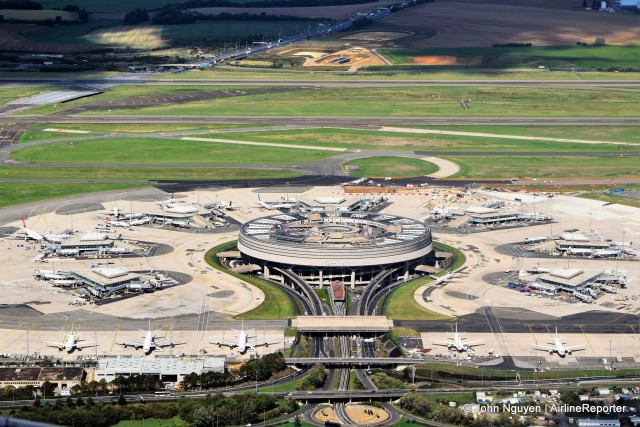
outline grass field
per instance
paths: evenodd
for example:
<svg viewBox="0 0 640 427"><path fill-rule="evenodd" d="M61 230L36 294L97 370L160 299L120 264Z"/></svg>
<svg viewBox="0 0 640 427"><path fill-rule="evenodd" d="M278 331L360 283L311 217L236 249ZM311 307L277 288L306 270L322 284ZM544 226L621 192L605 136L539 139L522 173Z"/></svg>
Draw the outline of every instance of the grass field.
<svg viewBox="0 0 640 427"><path fill-rule="evenodd" d="M438 80L492 80L496 79L509 80L640 80L640 72L613 73L609 72L584 72L579 76L572 72L559 71L551 72L547 70L483 70L479 69L467 70L435 70L431 69L426 72L408 71L399 66L392 70L387 67L368 67L362 70L367 71L375 71L369 74L363 73L348 76L348 78L363 80L380 79L382 75L374 70L380 68L385 69L384 80L398 80L415 79ZM309 73L303 70L296 71L292 70L283 71L266 69L262 70L249 69L245 70L232 70L216 69L209 72L194 71L181 73L176 75L170 74L161 74L153 77L160 79L246 79L266 78L271 79L296 80L319 79L318 73ZM323 73L321 77L326 80L339 79L346 79L345 73Z"/></svg>
<svg viewBox="0 0 640 427"><path fill-rule="evenodd" d="M475 396L473 392L461 392L459 393L452 393L430 394L422 394L422 398L423 397L433 404L436 404L440 402L456 402L459 406L466 403L475 403Z"/></svg>
<svg viewBox="0 0 640 427"><path fill-rule="evenodd" d="M609 194L604 194L599 191L597 192L592 192L580 195L579 197L584 198L601 201L605 203L613 202L613 203L625 205L640 208L640 199L636 198L626 197Z"/></svg>
<svg viewBox="0 0 640 427"><path fill-rule="evenodd" d="M25 148L11 153L13 159L26 161L41 162L115 164L205 164L210 163L231 164L235 163L242 164L252 163L269 164L305 162L329 157L336 153L313 150L291 150L286 148L253 146L196 141L186 141L175 139L133 138L111 138L49 144Z"/></svg>
<svg viewBox="0 0 640 427"><path fill-rule="evenodd" d="M187 426L188 424L177 416L172 418L166 419L150 418L142 420L125 420L121 421L113 426L114 427L178 427Z"/></svg>
<svg viewBox="0 0 640 427"><path fill-rule="evenodd" d="M198 115L323 116L473 116L489 117L494 116L581 117L597 115L603 117L633 117L639 94L632 92L624 92L511 87L485 87L408 87L352 89L325 89L232 97L220 102L209 100L188 102L177 105L157 106L133 109L113 109L109 112L88 111L84 114L117 115L125 114L148 115ZM459 101L464 98L470 100L468 109L464 109ZM584 106L598 104L597 113Z"/></svg>
<svg viewBox="0 0 640 427"><path fill-rule="evenodd" d="M20 20L44 20L51 19L55 20L58 15L61 19L66 22L74 22L79 20L78 14L74 12L69 12L58 10L27 10L3 9L2 14L5 20L13 19Z"/></svg>
<svg viewBox="0 0 640 427"><path fill-rule="evenodd" d="M264 300L259 306L245 313L235 316L236 319L251 320L274 319L281 319L292 318L301 312L297 303L293 300L283 291L275 285L260 279L232 272L223 267L219 262L215 254L219 251L229 249L235 246L236 242L228 242L214 247L207 251L205 258L206 262L213 267L225 273L240 279L260 289L265 295Z"/></svg>
<svg viewBox="0 0 640 427"><path fill-rule="evenodd" d="M428 175L437 171L438 167L434 164L419 159L385 156L377 156L353 160L343 163L343 166L349 171L349 175L355 177L390 177L399 178Z"/></svg>
<svg viewBox="0 0 640 427"><path fill-rule="evenodd" d="M111 168L103 167L37 167L11 166L9 167L0 167L0 178L16 178L62 180L78 179L93 180L221 180L289 178L297 177L303 174L294 171L240 168L211 168L207 167L191 168L163 168L159 167L129 168L115 167Z"/></svg>
<svg viewBox="0 0 640 427"><path fill-rule="evenodd" d="M494 48L490 47L482 48L404 48L378 49L379 53L394 64L409 64L415 56L436 56L466 58L482 58L480 62L495 66L509 66L514 67L523 66L555 68L565 68L569 67L588 68L626 67L624 66L638 67L637 59L640 55L640 46L536 46L527 48Z"/></svg>
<svg viewBox="0 0 640 427"><path fill-rule="evenodd" d="M0 104L2 105L6 104L10 101L33 95L40 93L45 92L51 89L50 87L46 86L37 86L29 87L21 86L19 87L4 87L0 88Z"/></svg>
<svg viewBox="0 0 640 427"><path fill-rule="evenodd" d="M55 124L42 124L32 125L30 129L24 132L20 139L20 143L32 142L45 140L64 139L76 136L82 136L82 134L65 133L57 132L46 132L41 129L51 128L69 130L79 130L93 132L116 133L130 133L134 134L145 133L154 133L188 131L202 131L202 133L207 133L212 130L217 130L234 128L239 127L246 128L258 125L203 125L187 124L183 125L179 124L150 124L146 123L134 124L120 124L116 123L112 124L75 124L57 123Z"/></svg>
<svg viewBox="0 0 640 427"><path fill-rule="evenodd" d="M407 283L392 291L384 300L382 313L393 320L449 320L451 317L430 311L417 303L414 298L414 294L418 288L432 280L429 276L424 276Z"/></svg>
<svg viewBox="0 0 640 427"><path fill-rule="evenodd" d="M94 22L84 22L71 25L63 25L59 26L38 28L24 33L23 36L34 42L41 43L58 43L82 45L95 45L84 36L98 25ZM101 20L99 26L109 26L116 25L123 21L117 20Z"/></svg>
<svg viewBox="0 0 640 427"><path fill-rule="evenodd" d="M284 130L256 132L235 132L225 133L225 138L240 140L308 145L319 145L355 149L387 149L443 151L511 151L515 152L522 151L601 151L605 152L616 151L640 151L640 146L621 146L614 144L592 144L546 141L522 140L460 135L424 134L337 128L317 128L313 129ZM521 129L507 126L503 132L502 126L489 126L466 129L462 126L448 127L439 126L431 129L472 132L478 132L524 136L544 136L564 138L571 138L571 129L564 131L561 126L557 132L561 135L545 135L545 130L549 133L553 132L552 128L543 129L539 135L534 128ZM608 128L589 126L577 131L576 139L595 139L604 132L611 128L611 139L617 142L640 142L633 130L640 130L637 126L627 130L622 127ZM626 141L622 138L634 139L634 141ZM523 134L517 134L520 129Z"/></svg>
<svg viewBox="0 0 640 427"><path fill-rule="evenodd" d="M81 183L28 183L2 182L0 186L0 207L8 206L38 201L48 199L95 192L123 189L140 187L140 184L119 184Z"/></svg>
<svg viewBox="0 0 640 427"><path fill-rule="evenodd" d="M574 157L552 156L524 156L520 157L506 156L470 156L466 157L444 156L445 158L458 164L462 169L453 177L510 179L511 177L548 179L553 178L627 178L640 176L639 157Z"/></svg>

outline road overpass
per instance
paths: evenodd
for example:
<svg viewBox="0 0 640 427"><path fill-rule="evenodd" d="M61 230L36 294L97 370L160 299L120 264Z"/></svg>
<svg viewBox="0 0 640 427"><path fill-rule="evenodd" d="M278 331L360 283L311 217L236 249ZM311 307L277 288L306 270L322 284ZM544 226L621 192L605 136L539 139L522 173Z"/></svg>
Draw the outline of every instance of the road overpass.
<svg viewBox="0 0 640 427"><path fill-rule="evenodd" d="M336 365L367 366L379 366L402 365L412 365L426 363L425 359L393 358L353 358L330 357L326 358L286 358L285 362L290 365L315 365L322 364L326 366Z"/></svg>

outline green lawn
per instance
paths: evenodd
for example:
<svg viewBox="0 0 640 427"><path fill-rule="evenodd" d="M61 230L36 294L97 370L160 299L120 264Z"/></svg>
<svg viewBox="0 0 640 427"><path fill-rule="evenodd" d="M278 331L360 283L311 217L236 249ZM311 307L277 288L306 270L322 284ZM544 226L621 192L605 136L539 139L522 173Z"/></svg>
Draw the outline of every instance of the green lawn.
<svg viewBox="0 0 640 427"><path fill-rule="evenodd" d="M588 116L617 117L634 117L639 94L633 92L510 87L477 86L473 87L408 87L352 89L318 89L234 97L226 99L222 102L211 100L194 101L175 105L159 106L131 109L113 109L109 112L88 111L84 114L116 115L125 114L160 115L192 115L331 116L478 116L486 117L497 116L583 117ZM459 102L462 98L471 100L469 109L465 110ZM597 112L584 106L598 104Z"/></svg>
<svg viewBox="0 0 640 427"><path fill-rule="evenodd" d="M114 427L178 427L187 426L187 423L177 416L172 418L166 419L151 418L142 420L131 420L121 421L113 426Z"/></svg>
<svg viewBox="0 0 640 427"><path fill-rule="evenodd" d="M189 168L172 168L150 167L139 168L101 167L65 167L27 166L5 166L0 168L0 178L17 178L40 179L45 178L54 180L82 179L87 180L147 180L151 181L158 180L229 180L291 178L303 175L297 171L240 168L211 168L207 167Z"/></svg>
<svg viewBox="0 0 640 427"><path fill-rule="evenodd" d="M515 47L509 48L474 47L464 48L400 48L378 49L379 53L394 64L405 64L411 62L411 58L415 56L455 56L461 58L475 58L482 57L485 64L498 68L511 66L512 67L522 66L537 67L541 65L547 67L569 67L592 68L623 67L628 66L637 67L640 54L640 46L541 46L539 47L519 48Z"/></svg>
<svg viewBox="0 0 640 427"><path fill-rule="evenodd" d="M219 262L215 254L222 250L227 250L235 247L235 242L228 242L212 248L205 254L205 259L208 264L217 269L225 273L240 279L260 289L265 295L264 299L259 306L245 313L235 316L236 319L251 320L274 319L280 319L291 318L297 315L301 311L297 303L276 285L257 278L232 272L224 268Z"/></svg>
<svg viewBox="0 0 640 427"><path fill-rule="evenodd" d="M0 207L2 207L48 199L95 192L124 189L132 188L142 186L139 184L109 184L87 183L29 183L3 182L0 186Z"/></svg>
<svg viewBox="0 0 640 427"><path fill-rule="evenodd" d="M532 156L527 157L499 156L467 156L463 157L445 156L443 157L460 165L461 169L454 177L494 179L510 179L511 177L547 179L552 178L617 178L640 177L639 157L618 157L614 156L596 157Z"/></svg>
<svg viewBox="0 0 640 427"><path fill-rule="evenodd" d="M424 276L407 283L392 291L384 300L382 313L391 319L396 320L448 320L452 318L429 310L421 306L415 301L414 294L418 288L432 280L429 276Z"/></svg>
<svg viewBox="0 0 640 427"><path fill-rule="evenodd" d="M436 172L439 168L434 164L419 159L385 156L376 156L353 160L343 163L343 167L348 171L350 176L357 177L389 177L400 178L427 175Z"/></svg>
<svg viewBox="0 0 640 427"><path fill-rule="evenodd" d="M143 138L114 138L55 143L25 148L12 153L12 159L39 162L76 163L81 162L100 164L110 163L115 164L161 164L165 163L176 164L184 163L201 164L214 163L227 164L238 163L242 164L253 163L267 164L272 163L291 163L311 161L329 157L336 153L313 150L292 150L287 148L254 146L197 141L186 141L177 139Z"/></svg>
<svg viewBox="0 0 640 427"><path fill-rule="evenodd" d="M6 104L10 101L44 92L51 90L51 88L47 86L33 86L29 87L23 86L16 87L4 87L0 88L0 104L2 105Z"/></svg>
<svg viewBox="0 0 640 427"><path fill-rule="evenodd" d="M431 403L436 404L443 401L448 403L449 402L456 402L459 406L466 403L475 403L475 397L473 392L461 392L459 393L452 393L430 394L422 394L421 396L428 400Z"/></svg>

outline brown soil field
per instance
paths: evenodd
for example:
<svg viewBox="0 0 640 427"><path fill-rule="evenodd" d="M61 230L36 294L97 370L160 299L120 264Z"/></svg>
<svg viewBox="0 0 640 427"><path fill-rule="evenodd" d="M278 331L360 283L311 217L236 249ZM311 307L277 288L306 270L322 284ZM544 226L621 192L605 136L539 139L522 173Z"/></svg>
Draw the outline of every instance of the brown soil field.
<svg viewBox="0 0 640 427"><path fill-rule="evenodd" d="M393 40L406 37L411 34L403 32L384 32L367 31L363 32L360 32L343 37L341 39L350 40L373 41L380 41Z"/></svg>
<svg viewBox="0 0 640 427"><path fill-rule="evenodd" d="M48 52L62 53L81 52L95 50L95 47L69 44L60 44L54 43L50 44L34 43L21 34L22 33L42 27L32 24L0 24L0 51L18 51L41 52L50 53Z"/></svg>
<svg viewBox="0 0 640 427"><path fill-rule="evenodd" d="M351 71L361 67L375 65L385 65L385 62L376 55L372 53L369 49L357 47L353 47L342 51L336 52L317 58L310 58L305 61L305 66L316 66L320 65L325 66L350 66ZM334 63L330 63L330 61L342 57L351 58L351 61L345 64Z"/></svg>
<svg viewBox="0 0 640 427"><path fill-rule="evenodd" d="M203 14L214 14L226 13L239 14L243 13L258 14L265 13L271 15L283 15L313 18L322 18L341 19L353 16L358 12L368 11L390 2L374 2L354 5L334 6L310 7L285 7L263 8L248 8L226 7L208 7L189 9L190 10L199 12Z"/></svg>
<svg viewBox="0 0 640 427"><path fill-rule="evenodd" d="M335 413L333 407L324 407L322 408L321 408L317 411L313 415L316 420L323 422L339 422L339 421L335 415Z"/></svg>
<svg viewBox="0 0 640 427"><path fill-rule="evenodd" d="M410 64L425 65L477 65L481 63L481 58L460 58L453 56L417 56L412 58Z"/></svg>
<svg viewBox="0 0 640 427"><path fill-rule="evenodd" d="M518 5L522 0L509 1L509 6L506 0L492 0L481 3L469 0L432 2L392 14L380 21L386 31L396 29L421 34L426 27L437 31L434 37L413 37L403 40L403 45L410 47L449 47L490 46L494 43L521 42L530 42L537 46L546 45L575 45L576 41L592 42L595 37L604 37L608 44L634 44L640 40L640 18L636 15L617 13L602 13L578 9L548 8L526 5Z"/></svg>

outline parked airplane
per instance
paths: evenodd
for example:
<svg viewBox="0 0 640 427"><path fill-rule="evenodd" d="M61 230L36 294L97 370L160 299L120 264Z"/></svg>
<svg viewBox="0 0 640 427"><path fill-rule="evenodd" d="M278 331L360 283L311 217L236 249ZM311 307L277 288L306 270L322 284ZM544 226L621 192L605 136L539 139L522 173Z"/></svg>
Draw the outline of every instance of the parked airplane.
<svg viewBox="0 0 640 427"><path fill-rule="evenodd" d="M233 203L230 200L228 204L222 200L216 199L216 201L212 203L205 205L205 208L210 209L219 209L232 211L235 210L241 206L231 204Z"/></svg>
<svg viewBox="0 0 640 427"><path fill-rule="evenodd" d="M261 200L260 194L258 194L258 206L264 208L268 210L277 209L290 209L296 207L296 200L287 199L283 202L274 202L268 203Z"/></svg>
<svg viewBox="0 0 640 427"><path fill-rule="evenodd" d="M472 350L472 347L480 345L484 345L482 340L475 341L463 342L466 338L461 337L461 333L458 332L456 322L455 331L453 334L453 338L447 338L451 341L432 340L433 344L438 345L446 346L450 350L454 349L460 352Z"/></svg>
<svg viewBox="0 0 640 427"><path fill-rule="evenodd" d="M68 234L42 234L38 233L33 230L29 229L26 225L24 217L22 219L23 226L23 230L25 234L25 239L29 239L34 240L41 242L45 240L52 243L59 243L69 238L71 236Z"/></svg>
<svg viewBox="0 0 640 427"><path fill-rule="evenodd" d="M265 341L264 343L252 345L248 342L250 338L257 338L247 335L251 330L244 331L243 323L240 331L235 330L233 331L239 332L238 337L238 341L231 341L223 339L211 342L219 346L226 346L232 349L237 348L240 353L245 354L248 348L256 352L256 347L263 346L267 347L271 344L275 344L275 342L269 342Z"/></svg>
<svg viewBox="0 0 640 427"><path fill-rule="evenodd" d="M582 345L566 347L564 346L565 342L563 341L564 337L558 337L557 327L556 326L555 336L551 336L548 342L553 345L552 347L539 345L535 345L532 349L538 350L547 351L551 354L556 353L561 357L565 357L567 354L571 355L573 351L585 350L586 348Z"/></svg>
<svg viewBox="0 0 640 427"><path fill-rule="evenodd" d="M198 208L193 205L187 203L175 202L173 198L173 193L169 199L159 203L160 208L166 212L183 214L194 213L198 212Z"/></svg>
<svg viewBox="0 0 640 427"><path fill-rule="evenodd" d="M70 333L66 334L65 335L64 343L45 341L45 344L50 347L57 347L60 351L65 350L69 353L76 349L80 352L83 348L92 347L96 347L95 341L89 342L82 342L79 338L79 334L74 334L73 332L74 328L72 323Z"/></svg>
<svg viewBox="0 0 640 427"><path fill-rule="evenodd" d="M163 347L172 347L172 348L176 345L181 345L186 343L180 341L179 343L171 341L167 342L155 342L156 338L154 333L151 329L150 320L149 322L149 327L148 331L140 330L140 332L145 332L144 339L142 342L138 341L125 340L116 343L119 345L123 345L125 349L130 346L135 348L137 350L141 348L146 355L150 354L152 350L159 352L163 351Z"/></svg>

